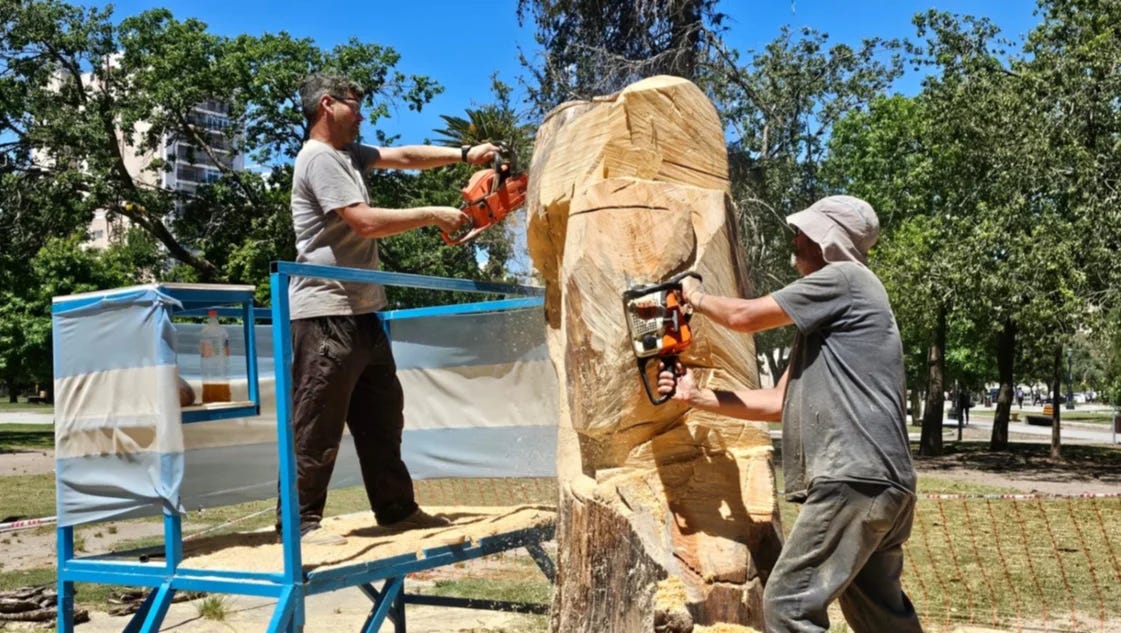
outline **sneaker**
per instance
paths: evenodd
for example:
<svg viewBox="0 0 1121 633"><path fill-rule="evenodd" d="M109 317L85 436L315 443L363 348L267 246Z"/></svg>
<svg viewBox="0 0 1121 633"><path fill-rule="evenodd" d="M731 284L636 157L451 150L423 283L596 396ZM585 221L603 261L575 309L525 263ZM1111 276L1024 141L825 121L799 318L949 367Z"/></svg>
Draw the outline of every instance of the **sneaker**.
<svg viewBox="0 0 1121 633"><path fill-rule="evenodd" d="M445 517L437 515L431 515L425 512L421 509L417 509L413 513L398 521L385 525L388 529L403 531L417 529L424 529L446 527L451 525L451 521Z"/></svg>
<svg viewBox="0 0 1121 633"><path fill-rule="evenodd" d="M329 532L321 527L316 526L302 534L300 541L302 545L314 545L335 546L347 543L346 537Z"/></svg>

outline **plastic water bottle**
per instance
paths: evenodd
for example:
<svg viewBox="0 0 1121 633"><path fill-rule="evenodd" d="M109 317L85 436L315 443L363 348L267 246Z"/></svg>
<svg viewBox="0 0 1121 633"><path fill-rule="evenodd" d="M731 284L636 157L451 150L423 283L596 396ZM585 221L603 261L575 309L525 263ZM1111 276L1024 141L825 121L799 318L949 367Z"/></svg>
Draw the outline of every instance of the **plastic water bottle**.
<svg viewBox="0 0 1121 633"><path fill-rule="evenodd" d="M230 352L228 335L223 327L219 324L216 310L209 310L208 321L201 331L200 338L200 348L202 383L202 399L203 403L214 402L229 402L231 398L229 371L229 358Z"/></svg>

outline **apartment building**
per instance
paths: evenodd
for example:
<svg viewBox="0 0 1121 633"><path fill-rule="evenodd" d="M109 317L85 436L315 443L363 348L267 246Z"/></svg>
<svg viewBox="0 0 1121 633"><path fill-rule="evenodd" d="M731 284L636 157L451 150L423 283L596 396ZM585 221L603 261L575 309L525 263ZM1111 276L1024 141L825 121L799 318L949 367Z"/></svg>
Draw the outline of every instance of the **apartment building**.
<svg viewBox="0 0 1121 633"><path fill-rule="evenodd" d="M204 101L193 108L189 115L189 120L210 147L209 153L193 140L170 135L165 136L157 148L147 152L141 152L127 143L122 133L117 135L123 149L125 166L132 177L140 186L174 191L189 195L194 193L200 185L217 180L221 174L220 165L239 171L244 168L244 156L234 151L226 134L230 124L227 104L215 101ZM105 210L97 210L90 224L88 245L92 248L105 249L128 228L128 219L117 215L110 216ZM164 171L151 170L152 161L161 157L168 163ZM147 124L139 122L136 132L143 133ZM176 208L181 208L181 201Z"/></svg>

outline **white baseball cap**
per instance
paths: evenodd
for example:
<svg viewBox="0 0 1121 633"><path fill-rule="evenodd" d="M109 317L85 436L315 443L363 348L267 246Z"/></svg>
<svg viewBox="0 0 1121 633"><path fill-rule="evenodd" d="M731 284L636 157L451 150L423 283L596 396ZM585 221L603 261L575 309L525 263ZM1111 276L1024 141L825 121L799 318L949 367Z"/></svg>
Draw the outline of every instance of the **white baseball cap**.
<svg viewBox="0 0 1121 633"><path fill-rule="evenodd" d="M834 195L819 200L806 209L787 216L787 223L797 228L821 247L825 262L854 261L866 265L868 252L878 239L879 225L877 216L871 205L862 199L846 195Z"/></svg>

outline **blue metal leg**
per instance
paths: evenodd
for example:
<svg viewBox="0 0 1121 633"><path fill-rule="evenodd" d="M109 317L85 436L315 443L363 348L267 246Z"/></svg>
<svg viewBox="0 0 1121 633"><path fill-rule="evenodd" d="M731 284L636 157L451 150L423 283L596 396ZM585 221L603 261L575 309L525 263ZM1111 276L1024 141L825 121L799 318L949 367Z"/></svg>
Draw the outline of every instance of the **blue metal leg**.
<svg viewBox="0 0 1121 633"><path fill-rule="evenodd" d="M56 528L56 548L58 560L57 601L56 607L57 619L57 629L59 633L74 633L74 583L70 581L64 581L62 569L74 556L73 527Z"/></svg>
<svg viewBox="0 0 1121 633"><path fill-rule="evenodd" d="M125 628L121 633L138 633L147 618L155 599L157 592L154 590L149 592L142 603Z"/></svg>
<svg viewBox="0 0 1121 633"><path fill-rule="evenodd" d="M285 587L278 600L273 616L267 629L267 633L283 633L292 631L293 619L293 611L295 590L291 587Z"/></svg>
<svg viewBox="0 0 1121 633"><path fill-rule="evenodd" d="M306 619L305 603L306 596L301 592L297 592L293 598L293 616L290 631L290 633L303 633Z"/></svg>
<svg viewBox="0 0 1121 633"><path fill-rule="evenodd" d="M382 625L387 618L394 623L394 633L406 633L406 628L403 597L404 589L404 577L387 578L380 592L369 584L360 585L360 589L374 602L374 606L362 629L362 633L378 633Z"/></svg>
<svg viewBox="0 0 1121 633"><path fill-rule="evenodd" d="M555 584L556 580L556 567L554 562L543 548L540 543L531 543L526 545L526 549L542 572L550 582Z"/></svg>
<svg viewBox="0 0 1121 633"><path fill-rule="evenodd" d="M57 629L58 633L74 633L74 583L60 580L57 583Z"/></svg>
<svg viewBox="0 0 1121 633"><path fill-rule="evenodd" d="M165 582L156 589L149 597L150 603L147 615L140 629L140 633L158 633L160 627L170 605L175 592L171 587L170 582Z"/></svg>

